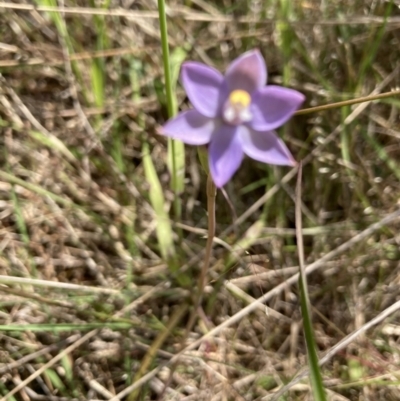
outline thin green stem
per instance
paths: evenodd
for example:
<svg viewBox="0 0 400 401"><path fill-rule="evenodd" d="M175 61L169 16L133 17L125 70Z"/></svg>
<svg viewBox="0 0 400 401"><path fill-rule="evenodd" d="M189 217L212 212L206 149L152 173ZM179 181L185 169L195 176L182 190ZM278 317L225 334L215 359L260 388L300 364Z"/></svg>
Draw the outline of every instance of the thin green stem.
<svg viewBox="0 0 400 401"><path fill-rule="evenodd" d="M174 107L174 100L171 75L168 38L167 23L165 5L165 0L158 0L159 19L161 42L162 46L163 60L165 83L165 88L167 104L167 109L169 118L173 117L175 112ZM175 145L175 141L171 140L172 162L172 181L175 192L174 203L173 201L175 218L179 219L181 212L181 205L179 195L176 190L177 169L175 157L176 153Z"/></svg>
<svg viewBox="0 0 400 401"><path fill-rule="evenodd" d="M159 19L161 40L163 57L164 74L165 80L165 85L167 104L168 115L170 118L173 117L174 111L174 105L171 76L170 63L169 48L168 41L167 24L165 6L165 0L158 0Z"/></svg>
<svg viewBox="0 0 400 401"><path fill-rule="evenodd" d="M324 388L318 360L317 350L314 332L312 324L310 311L304 260L304 251L302 231L301 203L301 188L302 164L300 163L298 171L298 174L296 190L296 203L295 207L296 211L296 235L299 261L300 271L299 278L300 298L303 321L303 326L306 343L310 369L311 385L315 401L326 401L326 396Z"/></svg>

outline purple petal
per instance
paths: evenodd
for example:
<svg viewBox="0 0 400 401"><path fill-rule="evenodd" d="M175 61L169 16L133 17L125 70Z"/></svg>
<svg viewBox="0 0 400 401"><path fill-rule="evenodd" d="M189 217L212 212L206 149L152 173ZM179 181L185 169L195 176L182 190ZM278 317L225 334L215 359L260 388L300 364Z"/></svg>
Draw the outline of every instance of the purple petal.
<svg viewBox="0 0 400 401"><path fill-rule="evenodd" d="M237 126L223 125L214 135L209 146L209 162L211 174L215 185L220 188L228 182L239 167L243 158L243 153Z"/></svg>
<svg viewBox="0 0 400 401"><path fill-rule="evenodd" d="M244 153L256 160L265 163L277 165L284 165L295 166L296 162L288 149L284 143L273 131L261 132L254 131L245 126L241 126L239 133Z"/></svg>
<svg viewBox="0 0 400 401"><path fill-rule="evenodd" d="M243 54L231 63L226 72L226 80L229 90L232 91L238 89L244 90L251 94L257 89L261 88L266 84L267 76L267 71L264 59L258 50L253 50Z"/></svg>
<svg viewBox="0 0 400 401"><path fill-rule="evenodd" d="M171 138L178 139L187 144L194 145L203 145L209 143L212 135L219 125L218 120L209 118L204 116L195 110L190 110L179 113L175 118L170 120L161 128L160 133Z"/></svg>
<svg viewBox="0 0 400 401"><path fill-rule="evenodd" d="M221 89L224 84L224 79L222 74L215 69L204 64L196 62L187 62L182 65L181 74L181 81L189 99L196 110L205 116L212 118L217 116L220 110L221 98L222 94Z"/></svg>
<svg viewBox="0 0 400 401"><path fill-rule="evenodd" d="M253 118L249 124L253 129L261 131L269 131L277 128L284 124L293 114L299 107L305 99L304 95L295 90L278 86L270 85L256 91L252 97L251 111Z"/></svg>

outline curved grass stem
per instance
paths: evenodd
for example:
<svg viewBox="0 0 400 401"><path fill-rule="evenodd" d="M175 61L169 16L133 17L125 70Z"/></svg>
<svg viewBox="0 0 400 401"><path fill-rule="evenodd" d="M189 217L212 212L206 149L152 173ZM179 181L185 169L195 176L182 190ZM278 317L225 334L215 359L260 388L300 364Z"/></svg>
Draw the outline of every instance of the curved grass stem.
<svg viewBox="0 0 400 401"><path fill-rule="evenodd" d="M400 90L394 90L388 92L361 97L333 103L328 104L309 108L299 110L293 114L298 115L309 114L315 112L351 105L366 102L387 98L400 95Z"/></svg>
<svg viewBox="0 0 400 401"><path fill-rule="evenodd" d="M302 316L303 318L303 327L307 349L312 391L314 396L314 401L326 401L326 396L318 360L317 350L314 332L312 324L310 310L304 259L304 252L302 230L301 203L301 188L302 164L300 163L298 171L298 175L296 189L296 203L295 207L296 211L296 234L299 262L300 270L299 279L300 299Z"/></svg>

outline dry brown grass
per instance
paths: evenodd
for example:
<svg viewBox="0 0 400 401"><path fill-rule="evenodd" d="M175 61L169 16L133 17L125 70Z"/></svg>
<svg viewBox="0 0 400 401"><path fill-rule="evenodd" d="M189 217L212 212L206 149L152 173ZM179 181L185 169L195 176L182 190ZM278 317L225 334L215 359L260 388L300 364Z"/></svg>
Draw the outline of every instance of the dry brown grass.
<svg viewBox="0 0 400 401"><path fill-rule="evenodd" d="M234 217L223 196L217 198L217 235L209 281L198 320L186 344L181 344L205 244L205 179L193 148L186 148L186 185L182 198L184 209L181 221L173 223L180 273L174 275L160 256L155 229L158 221L149 199L150 186L145 177L142 164L142 143L148 141L169 211L173 200L166 163L166 141L155 132L167 117L162 91L162 59L155 2L110 1L110 12L86 1L64 1L69 12L51 14L48 0L35 9L26 1L0 2L0 142L0 392L1 400L158 400L267 400L307 366L296 278L298 269L294 225L294 171L262 166L248 159L226 190L238 218ZM306 158L303 195L304 235L310 299L320 356L329 355L322 371L330 400L399 401L399 259L399 97L299 116L281 131L298 160ZM324 9L319 1L292 2L292 10L285 10L284 1L266 5L258 1L206 1L170 2L169 32L171 49L187 46L188 56L223 69L235 56L252 47L259 47L267 60L271 82L284 83L306 93L308 107L399 88L400 13L395 4L385 21L386 1L333 1ZM308 380L303 380L286 391L281 400L310 400ZM93 86L97 71L103 78L104 99L99 99ZM182 107L186 107L185 95L178 87L177 96ZM194 284L178 285L180 276ZM179 228L185 233L179 245ZM68 34L62 35L63 20ZM173 362L178 363L171 378ZM341 341L358 330L357 335Z"/></svg>

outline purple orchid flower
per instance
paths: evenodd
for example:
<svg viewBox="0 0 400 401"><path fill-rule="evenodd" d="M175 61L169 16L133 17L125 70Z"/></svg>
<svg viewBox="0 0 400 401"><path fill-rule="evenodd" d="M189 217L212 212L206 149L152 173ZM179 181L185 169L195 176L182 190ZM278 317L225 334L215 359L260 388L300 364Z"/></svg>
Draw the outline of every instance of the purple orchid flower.
<svg viewBox="0 0 400 401"><path fill-rule="evenodd" d="M181 82L194 109L182 112L163 126L161 133L190 145L208 145L210 171L215 185L220 188L229 181L241 164L244 154L258 161L270 164L295 166L296 162L287 147L274 131L288 120L304 101L304 95L292 89L273 85L265 86L267 79L267 72L264 60L257 49L245 53L231 63L224 76L214 68L198 62L187 62L182 65L181 74Z"/></svg>

